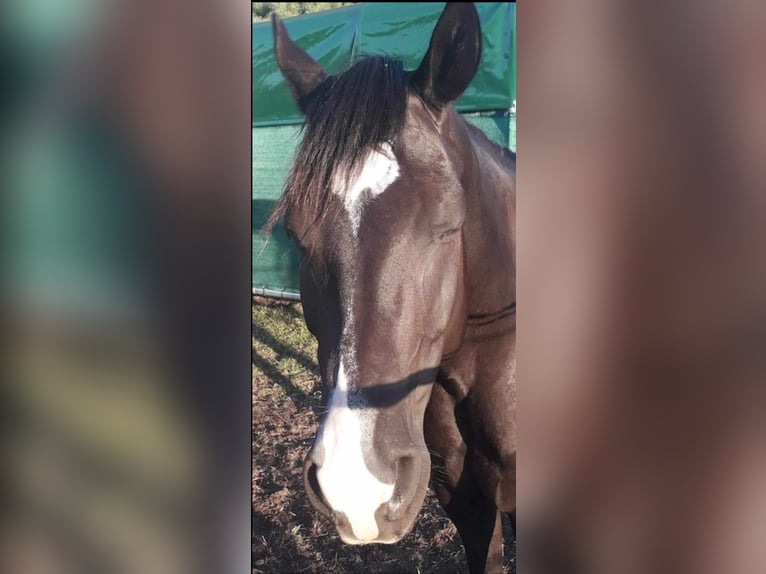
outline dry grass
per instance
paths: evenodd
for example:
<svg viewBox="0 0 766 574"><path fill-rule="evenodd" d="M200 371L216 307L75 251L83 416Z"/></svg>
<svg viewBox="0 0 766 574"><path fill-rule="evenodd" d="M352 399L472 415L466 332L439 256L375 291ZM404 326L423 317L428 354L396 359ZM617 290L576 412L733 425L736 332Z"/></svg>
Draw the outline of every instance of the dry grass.
<svg viewBox="0 0 766 574"><path fill-rule="evenodd" d="M253 574L279 572L344 573L348 572L383 573L468 572L459 536L430 489L414 530L396 545L347 546L341 542L332 527L311 508L303 489L301 474L302 460L311 443L319 421L320 404L319 377L316 362L316 342L306 329L299 304L257 300L252 309L253 428L252 445L252 530ZM506 548L506 570L515 573L515 547Z"/></svg>

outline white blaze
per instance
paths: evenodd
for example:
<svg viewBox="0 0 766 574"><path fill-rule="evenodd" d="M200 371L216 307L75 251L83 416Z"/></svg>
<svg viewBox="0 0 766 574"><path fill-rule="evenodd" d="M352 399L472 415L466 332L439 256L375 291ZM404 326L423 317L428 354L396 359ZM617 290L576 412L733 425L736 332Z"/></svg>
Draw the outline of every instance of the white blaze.
<svg viewBox="0 0 766 574"><path fill-rule="evenodd" d="M335 193L343 198L344 205L350 217L355 236L358 230L364 205L362 194L367 189L374 198L384 192L399 176L399 166L390 144L386 143L382 147L382 151L374 150L368 156L358 176L346 186L336 186Z"/></svg>
<svg viewBox="0 0 766 574"><path fill-rule="evenodd" d="M374 426L374 415L371 411L348 408L348 383L343 364L341 360L336 387L332 390L328 414L322 429L319 441L324 453L323 462L317 473L317 478L323 494L331 508L344 513L348 519L354 534L359 540L365 542L374 540L379 533L374 513L381 504L390 500L395 485L381 482L370 472L364 461L363 448L372 444L372 434Z"/></svg>
<svg viewBox="0 0 766 574"><path fill-rule="evenodd" d="M348 403L348 372L341 359L336 386L331 392L328 413L320 432L318 442L323 452L322 464L317 471L317 479L325 499L333 510L343 512L349 521L353 533L360 542L374 541L380 533L374 515L380 505L390 500L395 485L381 482L369 471L364 460L364 449L372 447L372 434L374 430L375 414L371 409L350 409ZM399 167L390 144L386 143L381 148L370 153L356 176L347 181L340 175L332 192L341 197L352 224L353 236L357 236L363 210L368 199L382 194L399 176ZM353 374L355 367L353 347L346 350L347 365ZM349 309L346 324L353 324L353 311Z"/></svg>

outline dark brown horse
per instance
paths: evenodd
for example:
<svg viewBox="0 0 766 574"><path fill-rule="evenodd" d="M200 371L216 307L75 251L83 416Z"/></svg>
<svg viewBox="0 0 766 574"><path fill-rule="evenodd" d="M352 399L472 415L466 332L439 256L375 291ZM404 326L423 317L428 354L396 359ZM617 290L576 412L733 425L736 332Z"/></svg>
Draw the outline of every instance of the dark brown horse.
<svg viewBox="0 0 766 574"><path fill-rule="evenodd" d="M338 76L328 76L311 57L290 40L279 18L273 20L277 62L306 118L305 131L287 184L269 225L281 219L302 251L301 294L307 325L319 342L319 361L328 409L304 465L305 486L313 506L333 521L342 539L349 544L395 543L411 530L422 505L433 467L433 489L462 536L471 572L502 570L501 514L515 511L515 155L489 141L482 132L466 123L450 104L466 89L480 64L481 34L477 12L472 4L448 3L434 30L427 52L417 71L405 71L400 61L369 56Z"/></svg>

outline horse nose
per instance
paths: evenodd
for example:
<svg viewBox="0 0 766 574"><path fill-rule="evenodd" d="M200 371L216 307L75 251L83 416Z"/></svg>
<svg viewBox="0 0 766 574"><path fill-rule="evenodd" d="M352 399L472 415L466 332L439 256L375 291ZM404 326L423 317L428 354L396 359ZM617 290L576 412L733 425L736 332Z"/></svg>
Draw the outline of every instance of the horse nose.
<svg viewBox="0 0 766 574"><path fill-rule="evenodd" d="M388 503L387 514L388 520L393 521L399 520L408 508L415 497L417 493L421 468L421 458L414 453L403 455L395 462L396 470L396 475L394 491Z"/></svg>

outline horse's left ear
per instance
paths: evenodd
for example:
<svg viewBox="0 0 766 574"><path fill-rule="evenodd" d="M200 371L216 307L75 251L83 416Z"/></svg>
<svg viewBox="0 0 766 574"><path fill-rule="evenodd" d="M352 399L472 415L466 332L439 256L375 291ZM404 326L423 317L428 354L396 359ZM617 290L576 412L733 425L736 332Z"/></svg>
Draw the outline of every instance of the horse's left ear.
<svg viewBox="0 0 766 574"><path fill-rule="evenodd" d="M481 29L478 14L473 3L449 2L446 6L439 19L433 32L427 52L419 67L412 76L410 83L430 106L438 110L461 95L475 75L481 56Z"/></svg>

